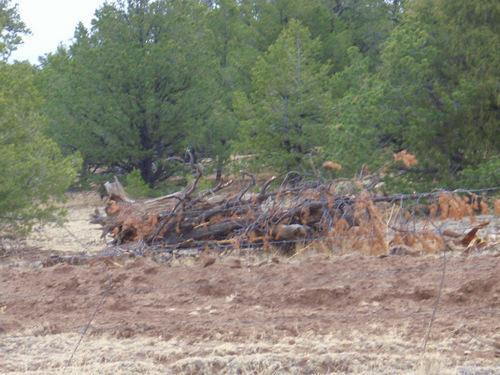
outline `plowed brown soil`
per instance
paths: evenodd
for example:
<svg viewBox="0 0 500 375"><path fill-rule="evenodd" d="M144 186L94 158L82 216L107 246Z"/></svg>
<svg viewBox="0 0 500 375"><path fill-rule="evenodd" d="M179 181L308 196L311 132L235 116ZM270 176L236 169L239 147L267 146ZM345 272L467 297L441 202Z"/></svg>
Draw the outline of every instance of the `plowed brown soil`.
<svg viewBox="0 0 500 375"><path fill-rule="evenodd" d="M294 261L281 258L217 257L207 254L197 262L167 264L140 257L121 261L94 261L81 266L62 264L42 268L5 258L0 269L0 373L21 374L404 374L500 374L500 348L495 347L500 341L500 259L496 250L486 253L413 256L399 255L372 257L355 254L340 256L312 255Z"/></svg>

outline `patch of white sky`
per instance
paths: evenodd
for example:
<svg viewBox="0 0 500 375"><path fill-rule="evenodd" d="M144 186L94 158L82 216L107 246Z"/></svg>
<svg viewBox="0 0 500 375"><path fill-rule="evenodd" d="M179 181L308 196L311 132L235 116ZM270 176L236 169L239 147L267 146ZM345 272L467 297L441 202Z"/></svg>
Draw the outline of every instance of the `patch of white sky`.
<svg viewBox="0 0 500 375"><path fill-rule="evenodd" d="M75 29L80 21L89 29L91 25L91 21L94 17L95 11L103 5L106 0L12 0L11 5L17 4L21 19L31 31L32 35L23 35L23 44L19 45L16 50L11 54L11 61L17 60L22 61L28 60L31 63L37 65L39 57L51 53L55 52L60 44L67 46L71 44Z"/></svg>

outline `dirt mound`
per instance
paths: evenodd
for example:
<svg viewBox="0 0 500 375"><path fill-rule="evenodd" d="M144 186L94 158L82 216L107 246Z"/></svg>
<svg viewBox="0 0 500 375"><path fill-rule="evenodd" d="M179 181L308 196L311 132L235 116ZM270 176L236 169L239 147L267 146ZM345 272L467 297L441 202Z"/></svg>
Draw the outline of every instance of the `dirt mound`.
<svg viewBox="0 0 500 375"><path fill-rule="evenodd" d="M426 350L454 368L473 366L500 372L494 346L483 343L500 340L500 286L499 257L484 254L466 257L448 255L444 281L441 289L443 258L438 256L411 257L407 256L367 257L352 255L332 258L318 254L292 263L267 258L255 263L233 257L187 265L158 264L150 259L140 257L119 263L96 262L82 266L62 264L40 269L0 268L2 315L0 341L4 346L0 354L0 372L21 371L18 363L23 341L36 341L42 348L41 338L59 337L69 340L61 356L48 362L60 370L71 355L82 332L87 332L70 366L82 367L83 355L88 366L96 361L125 363L127 356L117 353L128 341L148 343L146 347L129 346L129 359L146 349L151 359L148 373L236 373L230 369L266 373L344 373L378 371L376 362L388 355L391 373L408 373L417 369L430 322L434 319ZM25 365L32 371L47 371L49 364L31 367L30 362ZM108 339L108 347L96 348L97 343ZM406 358L406 367L402 365L401 358Z"/></svg>

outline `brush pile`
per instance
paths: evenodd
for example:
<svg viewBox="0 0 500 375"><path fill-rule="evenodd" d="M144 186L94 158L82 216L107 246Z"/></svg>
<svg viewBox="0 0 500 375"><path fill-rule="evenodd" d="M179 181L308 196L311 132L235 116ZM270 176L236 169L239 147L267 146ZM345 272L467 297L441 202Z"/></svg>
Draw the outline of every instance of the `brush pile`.
<svg viewBox="0 0 500 375"><path fill-rule="evenodd" d="M198 179L179 192L158 198L134 201L130 199L117 179L112 183L105 183L109 198L104 217L97 210L91 221L103 226L103 235L110 234L117 245L129 242L142 242L149 245L161 244L166 247L183 248L205 248L209 245L234 245L274 243L283 243L307 238L311 239L325 234L341 219L350 226L354 223L353 200L348 197L338 197L331 193L327 186L305 187L282 186L276 191L268 191L275 178L271 178L264 183L257 194L248 192L255 184L255 177L247 173L243 173L246 178L236 183L246 182L237 194L224 193L224 190L235 184L233 179L214 188L194 195Z"/></svg>
<svg viewBox="0 0 500 375"><path fill-rule="evenodd" d="M468 207L456 194L443 204L444 193L433 193L409 195L381 196L361 188L338 194L338 186L332 183L307 182L302 179L278 181L273 176L257 187L255 175L242 171L242 178L225 182L209 190L198 192L197 187L202 175L202 168L191 161L185 163L194 171L195 179L181 191L154 199L131 200L119 181L105 184L109 198L105 216L96 211L90 222L103 226L103 236L111 235L113 245L123 245L128 243L141 244L142 248L161 248L167 251L190 249L201 251L209 249L233 249L254 247L265 248L277 248L283 251L294 249L296 245L315 242L329 249L361 250L371 254L400 253L402 249L415 249L419 251L434 252L450 247L446 243L463 235L451 238L433 223L431 218L417 217L415 209L405 208L405 202L426 200L439 203L439 210L446 213L458 200ZM474 244L483 247L485 243L474 238ZM487 223L479 226L474 233L488 225ZM179 158L171 158L176 161L185 162ZM430 205L431 215L433 210L436 206Z"/></svg>
<svg viewBox="0 0 500 375"><path fill-rule="evenodd" d="M331 186L293 181L283 181L275 191L270 191L271 184L276 183L276 177L271 177L260 186L256 186L255 175L242 171L242 178L221 183L212 189L194 193L202 176L202 169L191 161L187 164L194 170L195 179L181 191L154 199L133 200L129 198L119 181L115 177L115 182L105 184L109 199L104 217L97 210L90 222L103 225L103 236L112 235L114 245L118 245L130 242L139 242L149 245L161 245L167 248L196 248L203 249L214 246L229 245L239 246L288 243L323 236L332 229L335 224L341 220L349 227L355 224L353 201L351 197L337 195L332 192ZM257 188L258 192L249 192Z"/></svg>

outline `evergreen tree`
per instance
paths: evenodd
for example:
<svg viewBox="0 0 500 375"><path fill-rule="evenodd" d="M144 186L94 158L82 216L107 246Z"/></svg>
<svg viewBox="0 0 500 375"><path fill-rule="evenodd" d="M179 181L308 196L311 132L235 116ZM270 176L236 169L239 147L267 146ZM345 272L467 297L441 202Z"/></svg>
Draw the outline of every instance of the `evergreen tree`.
<svg viewBox="0 0 500 375"><path fill-rule="evenodd" d="M372 171L376 170L387 162L388 154L391 150L390 145L382 130L385 124L382 100L383 83L374 76L370 68L371 60L360 53L358 47L351 47L348 51L348 60L347 67L342 71L334 75L331 82L333 101L332 125L329 129L328 145L325 153L327 158L342 165L343 169L342 173L347 176L351 176L362 171L363 167L367 168Z"/></svg>
<svg viewBox="0 0 500 375"><path fill-rule="evenodd" d="M130 0L125 3L106 4L98 10L90 32L80 25L75 32L75 41L68 51L60 50L56 56L47 56L43 68L47 75L45 88L53 106L49 110L52 121L51 134L67 149L77 149L81 151L88 169L104 166L109 167L119 167L128 172L137 169L141 171L142 178L152 187L175 172L164 159L175 154L184 154L184 148L190 146L190 135L198 133L212 102L209 82L213 79L209 69L213 64L213 52L203 46L203 8L195 2L185 1L164 1Z"/></svg>
<svg viewBox="0 0 500 375"><path fill-rule="evenodd" d="M500 3L493 0L478 2L447 0L415 0L410 5L400 25L396 28L386 44L379 76L387 85L381 97L386 118L383 132L390 138L395 150L406 149L417 155L420 167L411 169L417 179L448 185L458 178L464 169L476 168L499 154L500 144L498 135L499 121L498 83L500 68L500 57L497 51L500 40Z"/></svg>
<svg viewBox="0 0 500 375"><path fill-rule="evenodd" d="M9 64L2 61L0 66L0 223L7 223L19 228L29 229L36 220L51 219L57 217L57 210L49 204L50 197L61 197L62 193L73 183L80 163L79 158L75 155L63 157L55 142L45 137L43 133L47 120L39 114L43 101L42 97L35 87L34 78L34 69L29 63L19 63ZM4 37L13 31L11 25L18 25L14 29L17 35L8 41L3 43L0 52L7 57L15 48L15 44L20 42L19 35L24 29L14 8L9 8L8 2L2 1L0 5L0 18L2 22L0 33Z"/></svg>
<svg viewBox="0 0 500 375"><path fill-rule="evenodd" d="M409 168L401 165L398 172L387 174L393 177L405 172L406 185L411 190L436 186L457 186L464 177L470 184L474 170L479 169L482 177L467 186L486 184L494 187L499 183L498 164L499 147L498 136L498 87L499 57L494 47L498 44L499 28L493 20L498 17L500 5L490 0L480 4L447 0L416 0L406 4L405 13L399 16L397 25L384 45L381 56L382 62L375 74L370 68L371 62L351 48L349 55L350 60L345 69L334 75L332 89L335 104L334 125L331 129L329 155L345 167L345 173L352 173L364 166L374 171L390 159L390 155L405 149L417 157L418 164Z"/></svg>
<svg viewBox="0 0 500 375"><path fill-rule="evenodd" d="M317 147L322 145L330 118L330 99L327 76L328 66L319 64L316 60L321 47L319 40L311 38L309 31L296 20L291 20L280 36L263 57L258 60L252 72L252 92L249 98L241 93L236 96L235 102L236 112L240 117L240 142L237 147L237 151L255 154L258 167L269 167L275 170L286 171L297 169L307 170L310 165L308 161L317 151Z"/></svg>
<svg viewBox="0 0 500 375"><path fill-rule="evenodd" d="M166 160L169 156L183 154L185 148L195 149L197 156L211 158L219 174L232 152L255 153L257 165L282 170L308 168L306 160L319 154L342 165L344 173L351 175L365 166L373 172L386 163L393 153L406 149L417 156L419 164L410 168L402 166L398 172L407 173L406 181L437 185L451 185L464 178L471 182L476 170L481 170L481 180L495 186L498 167L498 86L499 56L496 52L499 36L499 5L493 0L474 2L463 0L214 0L206 1L126 0L104 5L97 13L91 30L78 26L73 45L45 58L39 86L49 101L44 107L52 122L47 134L56 139L66 155L81 150L88 172L103 167L117 167L127 172L137 169L151 187L176 172Z"/></svg>
<svg viewBox="0 0 500 375"><path fill-rule="evenodd" d="M347 50L352 47L356 47L361 54L369 59L371 70L379 63L382 46L392 30L396 26L401 14L402 8L406 0L389 2L384 0L324 0L322 4L323 10L320 17L316 16L310 23L304 23L312 30L317 30L314 36L319 35L323 43L323 59L331 61L332 73L342 72L349 62Z"/></svg>
<svg viewBox="0 0 500 375"><path fill-rule="evenodd" d="M7 61L11 55L12 52L16 50L18 45L22 43L22 36L31 33L19 16L17 5L11 6L11 0L0 0L0 45L1 61Z"/></svg>
<svg viewBox="0 0 500 375"><path fill-rule="evenodd" d="M205 48L212 50L215 56L214 64L211 68L213 79L211 83L212 97L214 101L203 125L197 135L195 144L197 153L202 156L212 158L218 182L222 176L222 169L229 161L231 150L231 144L237 133L236 129L237 123L232 106L232 98L235 91L250 92L250 70L260 53L255 46L256 40L255 29L245 22L244 7L239 5L236 0L220 0L211 2L209 11L207 15L207 24L210 31L204 44Z"/></svg>

